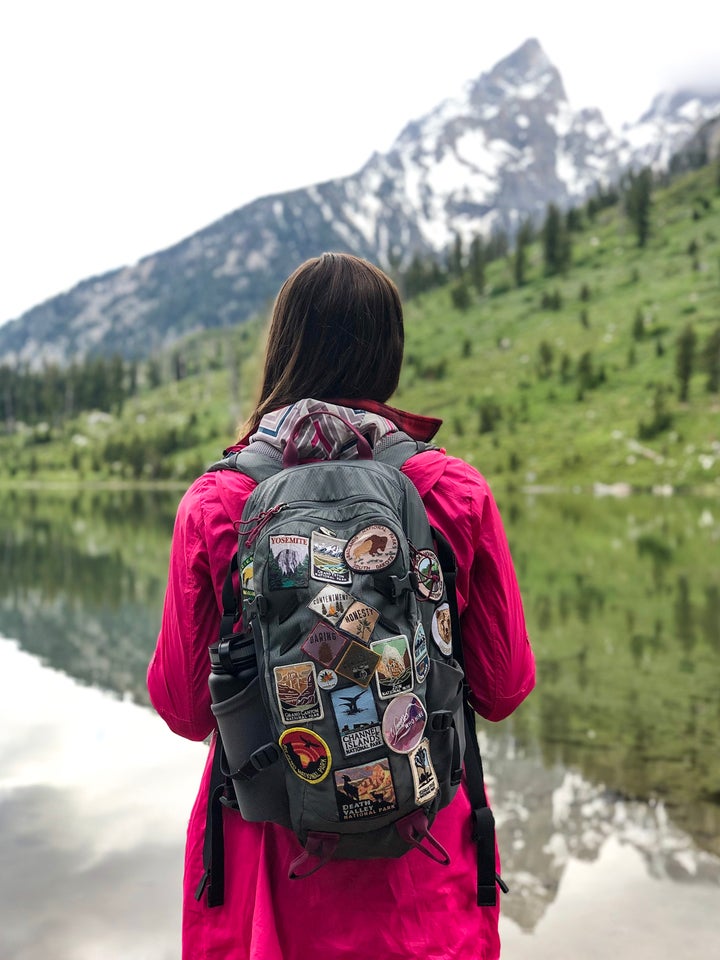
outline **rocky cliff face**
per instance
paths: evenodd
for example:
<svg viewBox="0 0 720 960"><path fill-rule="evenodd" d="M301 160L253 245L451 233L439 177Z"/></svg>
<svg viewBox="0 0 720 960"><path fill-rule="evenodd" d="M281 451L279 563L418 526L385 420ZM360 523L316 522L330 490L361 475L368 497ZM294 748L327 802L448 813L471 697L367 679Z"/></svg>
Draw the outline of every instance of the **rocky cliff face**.
<svg viewBox="0 0 720 960"><path fill-rule="evenodd" d="M85 281L67 293L52 299L0 328L0 361L36 365L96 353L143 357L195 330L234 325L265 308L288 273L303 260L327 249L346 250L385 264L409 262L413 254L441 253L458 233L465 239L502 229L511 234L525 217L541 218L550 201L565 206L585 198L599 182L613 182L627 166L663 165L706 119L720 113L720 95L684 93L657 98L637 126L613 134L597 109L571 110L560 75L535 39L528 42L425 116L406 125L386 155L374 154L358 173L288 193L258 199L168 249L121 270Z"/></svg>

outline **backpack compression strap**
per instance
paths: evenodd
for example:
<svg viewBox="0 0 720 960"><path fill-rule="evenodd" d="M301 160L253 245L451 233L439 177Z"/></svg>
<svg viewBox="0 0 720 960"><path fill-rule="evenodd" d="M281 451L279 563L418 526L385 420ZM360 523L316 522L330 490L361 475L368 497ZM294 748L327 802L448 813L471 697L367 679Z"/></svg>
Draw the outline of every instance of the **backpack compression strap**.
<svg viewBox="0 0 720 960"><path fill-rule="evenodd" d="M477 848L477 906L494 906L496 902L496 882L505 894L510 890L495 869L495 824L492 812L487 803L482 763L475 724L475 713L469 702L469 688L466 678L463 682L463 708L466 730L465 767L466 780L472 811L472 836ZM433 528L438 556L447 588L447 595L452 625L453 655L465 673L464 658L455 583L457 571L455 556L447 540L437 529Z"/></svg>

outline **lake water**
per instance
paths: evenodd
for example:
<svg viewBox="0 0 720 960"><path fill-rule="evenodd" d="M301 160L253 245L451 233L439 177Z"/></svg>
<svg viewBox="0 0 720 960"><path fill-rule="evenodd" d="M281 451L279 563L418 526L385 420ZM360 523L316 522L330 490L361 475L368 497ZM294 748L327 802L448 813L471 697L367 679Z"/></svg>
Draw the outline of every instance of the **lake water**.
<svg viewBox="0 0 720 960"><path fill-rule="evenodd" d="M504 958L705 959L720 954L720 501L679 498L595 499L581 496L518 498L500 502L513 550L538 663L538 688L514 716L496 727L481 721L479 729L510 895L503 899ZM180 889L185 825L207 748L173 736L148 706L143 679L159 622L176 493L38 494L0 493L0 957L4 960L175 960L179 955Z"/></svg>

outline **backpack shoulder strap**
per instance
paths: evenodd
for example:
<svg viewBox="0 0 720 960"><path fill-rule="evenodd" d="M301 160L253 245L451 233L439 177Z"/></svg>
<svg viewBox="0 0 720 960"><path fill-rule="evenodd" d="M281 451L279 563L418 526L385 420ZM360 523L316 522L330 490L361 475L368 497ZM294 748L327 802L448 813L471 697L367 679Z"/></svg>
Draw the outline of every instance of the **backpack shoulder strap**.
<svg viewBox="0 0 720 960"><path fill-rule="evenodd" d="M206 472L215 472L221 470L233 470L247 475L257 483L261 482L269 478L282 469L282 463L281 454L268 444L259 442L252 445L261 449L244 448L240 451L233 452L208 467Z"/></svg>
<svg viewBox="0 0 720 960"><path fill-rule="evenodd" d="M376 444L373 451L374 459L384 462L401 469L405 462L414 456L427 450L435 450L439 449L436 445L415 440L402 431L396 431L382 437Z"/></svg>

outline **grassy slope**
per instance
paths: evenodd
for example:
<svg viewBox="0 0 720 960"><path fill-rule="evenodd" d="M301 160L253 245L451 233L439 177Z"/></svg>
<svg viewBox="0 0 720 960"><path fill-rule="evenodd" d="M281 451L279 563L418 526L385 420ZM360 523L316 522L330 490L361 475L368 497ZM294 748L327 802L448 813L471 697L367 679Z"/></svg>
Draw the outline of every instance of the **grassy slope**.
<svg viewBox="0 0 720 960"><path fill-rule="evenodd" d="M604 211L573 238L573 265L565 277L544 278L539 243L530 247L526 285L513 289L509 262L501 261L489 265L487 292L463 312L452 307L449 287L430 292L406 304L407 348L403 378L393 403L440 416L446 420L438 438L449 450L473 461L496 486L548 485L569 488L624 482L641 487L668 484L719 490L720 437L718 397L707 393L703 373L694 374L688 404L678 403L675 370L675 339L685 323L692 322L700 349L720 320L720 203L714 167L677 179L668 189L655 192L651 240L641 251L619 207ZM185 348L196 374L135 397L112 419L84 416L39 438L31 431L0 439L0 482L46 478L50 472L59 480L127 479L159 474L182 481L198 472L234 434L236 421L248 412L257 382L260 353L256 329L229 342L227 330L196 337ZM154 458L163 468L132 468L103 454L108 439L127 445L137 439L164 451ZM666 384L673 427L649 441L638 442L638 423L651 420L656 386ZM604 369L605 381L578 400L577 360L590 350L595 371ZM217 362L221 350L238 349L241 362L240 391L233 391L227 368ZM491 433L480 431L480 408L492 401L502 414ZM544 379L538 375L538 349L544 340L553 349L552 373ZM542 294L560 292L564 306L559 310L542 309ZM640 342L633 339L633 322L639 309L646 319L646 334ZM562 354L569 356L571 375L562 380L559 371ZM590 290L589 301L580 300L583 286ZM687 251L693 242L699 251L694 259Z"/></svg>

